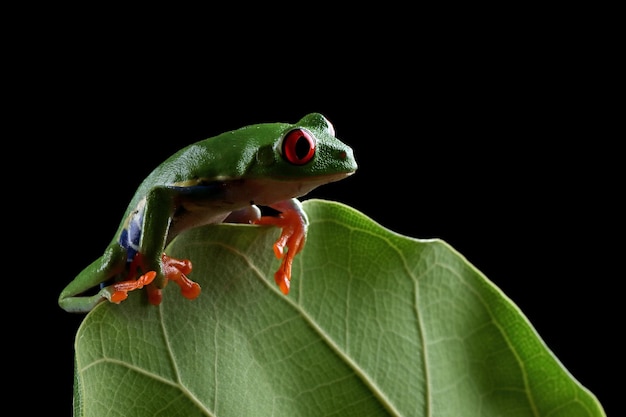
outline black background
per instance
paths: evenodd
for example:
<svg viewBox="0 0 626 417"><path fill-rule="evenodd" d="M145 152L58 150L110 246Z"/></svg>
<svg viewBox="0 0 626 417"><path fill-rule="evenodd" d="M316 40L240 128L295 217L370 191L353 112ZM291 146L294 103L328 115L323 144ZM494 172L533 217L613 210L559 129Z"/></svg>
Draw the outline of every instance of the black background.
<svg viewBox="0 0 626 417"><path fill-rule="evenodd" d="M51 276L40 266L31 277L42 313L28 327L37 348L55 347L52 359L45 353L41 384L58 392L48 406L69 412L72 398L73 338L83 316L63 312L55 302L60 290L84 267L98 256L112 237L136 186L156 165L184 145L228 130L260 122L294 122L310 111L322 112L334 124L338 137L353 147L360 168L356 174L346 180L319 188L307 196L345 202L396 232L419 238L439 237L451 244L517 304L549 347L576 379L598 396L610 415L609 376L615 368L617 306L614 301L623 275L621 258L612 242L623 227L616 204L624 189L620 178L622 159L604 126L611 113L598 112L601 101L596 95L601 81L578 69L578 54L561 48L534 50L515 38L502 44L480 38L467 41L461 36L437 46L421 41L397 50L384 43L357 51L347 42L341 59L329 58L322 44L307 53L269 48L266 55L252 60L239 56L190 60L184 55L168 55L169 64L177 62L177 72L164 71L155 55L137 57L127 50L122 57L109 50L108 59L81 49L71 50L80 57L56 56L60 67L36 79L37 90L16 104L32 109L13 136L14 142L25 146L28 156L11 175L13 183L29 178L18 191L29 210L19 222L38 225L29 236Z"/></svg>

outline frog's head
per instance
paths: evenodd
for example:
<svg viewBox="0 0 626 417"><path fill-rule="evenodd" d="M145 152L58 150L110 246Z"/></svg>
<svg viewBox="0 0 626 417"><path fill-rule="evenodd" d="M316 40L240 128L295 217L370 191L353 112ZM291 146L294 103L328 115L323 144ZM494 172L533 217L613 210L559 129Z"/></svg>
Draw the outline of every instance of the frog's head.
<svg viewBox="0 0 626 417"><path fill-rule="evenodd" d="M252 200L261 205L267 204L287 198L303 196L318 186L343 179L355 172L357 165L351 148L336 138L333 126L324 116L318 113L313 113L307 115L295 124L265 124L249 127L257 131L247 145L252 147L247 157L241 159L247 161L244 175L239 178L244 179L248 192L255 190Z"/></svg>
<svg viewBox="0 0 626 417"><path fill-rule="evenodd" d="M273 125L277 131L271 135L267 135L268 141L258 146L255 157L248 167L248 177L283 179L288 181L308 178L312 180L316 178L329 182L341 179L354 173L358 167L351 148L336 138L333 125L322 115L318 113L310 113L294 124L277 124Z"/></svg>
<svg viewBox="0 0 626 417"><path fill-rule="evenodd" d="M351 148L336 138L333 126L324 116L318 113L310 113L294 124L282 123L265 123L248 126L197 143L183 150L173 158L173 166L167 166L162 170L168 173L173 172L179 176L173 181L180 185L194 185L199 183L219 181L228 182L233 201L238 201L246 196L260 204L304 195L318 186L345 178L356 171L357 165ZM179 174L181 164L186 169Z"/></svg>

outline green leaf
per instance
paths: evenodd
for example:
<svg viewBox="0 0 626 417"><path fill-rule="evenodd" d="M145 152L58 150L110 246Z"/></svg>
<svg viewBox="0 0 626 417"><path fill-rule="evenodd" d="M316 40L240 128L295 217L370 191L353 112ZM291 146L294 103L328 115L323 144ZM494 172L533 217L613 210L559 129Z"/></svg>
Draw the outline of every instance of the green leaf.
<svg viewBox="0 0 626 417"><path fill-rule="evenodd" d="M278 264L271 247L279 232L277 228L224 224L195 229L179 237L168 250L170 256L192 259L194 269L190 277L202 285L201 297L192 301L183 298L174 284L165 289L163 303L157 307L147 305L142 292L136 291L121 305L101 304L84 319L76 338L76 415L95 416L358 416L549 416L554 417L605 416L595 396L579 384L553 355L518 308L479 271L444 241L412 239L389 231L357 211L337 203L309 199L304 205L311 222L306 247L294 262L291 294L284 296L272 280Z"/></svg>

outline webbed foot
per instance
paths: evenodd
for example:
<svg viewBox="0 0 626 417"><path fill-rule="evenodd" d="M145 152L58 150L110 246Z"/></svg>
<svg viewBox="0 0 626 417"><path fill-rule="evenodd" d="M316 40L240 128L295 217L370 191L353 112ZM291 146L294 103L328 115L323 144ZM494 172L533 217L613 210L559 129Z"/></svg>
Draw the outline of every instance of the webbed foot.
<svg viewBox="0 0 626 417"><path fill-rule="evenodd" d="M156 285L152 284L157 274L155 271L148 271L136 279L131 279L136 275L142 260L141 254L137 254L130 267L129 279L111 285L111 295L109 299L112 302L118 304L128 297L128 292L136 289L140 289L147 285L148 299L152 305L159 305L162 300L162 292ZM166 279L174 282L180 287L182 295L189 299L195 299L200 293L201 289L199 285L185 276L192 271L191 261L187 260L181 260L162 254L162 268Z"/></svg>
<svg viewBox="0 0 626 417"><path fill-rule="evenodd" d="M128 297L128 292L136 289L140 289L149 284L153 281L156 276L156 271L150 271L140 276L138 279L132 279L116 283L111 286L113 291L110 297L110 301L117 304L124 300Z"/></svg>
<svg viewBox="0 0 626 417"><path fill-rule="evenodd" d="M304 246L305 239L306 235L307 223L300 212L295 210L285 210L277 216L264 216L253 223L257 224L268 225L273 225L281 228L282 232L279 238L273 245L274 254L278 259L282 259L281 265L274 275L275 281L283 294L288 295L290 287L292 262L295 256ZM286 247L288 252L283 251Z"/></svg>
<svg viewBox="0 0 626 417"><path fill-rule="evenodd" d="M201 291L199 284L189 279L187 276L192 270L192 266L191 261L186 259L180 260L169 256L165 254L162 254L163 271L167 279L176 283L180 287L182 295L189 300L197 298Z"/></svg>

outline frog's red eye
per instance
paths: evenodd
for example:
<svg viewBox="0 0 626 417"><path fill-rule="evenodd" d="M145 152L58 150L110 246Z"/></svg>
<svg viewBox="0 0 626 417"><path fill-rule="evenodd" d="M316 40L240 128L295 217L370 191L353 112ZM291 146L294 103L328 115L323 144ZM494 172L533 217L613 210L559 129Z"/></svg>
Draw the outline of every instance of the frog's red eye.
<svg viewBox="0 0 626 417"><path fill-rule="evenodd" d="M312 134L303 129L297 128L285 134L282 145L282 153L287 161L295 165L303 165L310 161L314 157L316 146L316 142Z"/></svg>

